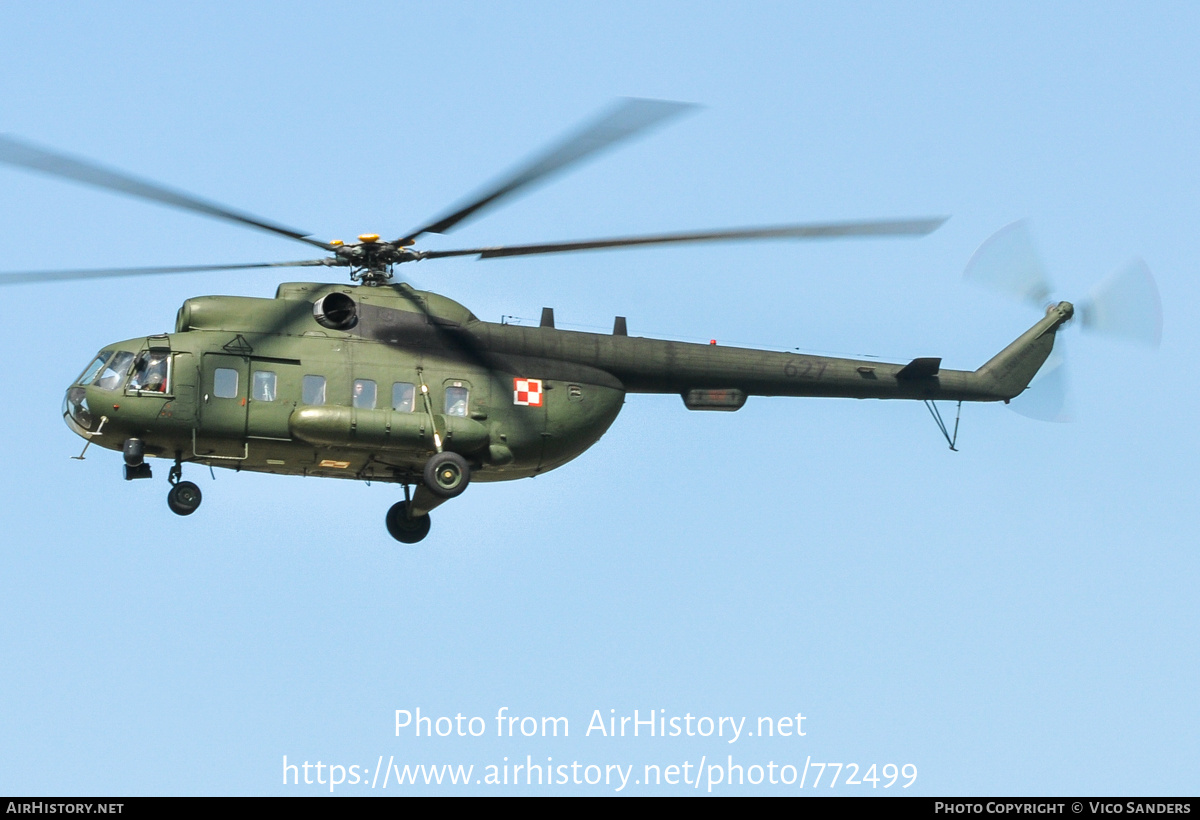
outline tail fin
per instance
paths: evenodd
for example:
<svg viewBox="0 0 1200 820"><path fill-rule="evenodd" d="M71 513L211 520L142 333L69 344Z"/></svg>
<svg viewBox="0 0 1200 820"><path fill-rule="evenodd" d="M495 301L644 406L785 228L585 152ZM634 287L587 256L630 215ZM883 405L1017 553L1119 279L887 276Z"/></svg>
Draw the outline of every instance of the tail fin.
<svg viewBox="0 0 1200 820"><path fill-rule="evenodd" d="M1049 307L1044 318L972 374L983 389L1000 399L1007 401L1017 396L1026 388L1050 355L1054 343L1056 331L1075 314L1072 303L1063 301Z"/></svg>

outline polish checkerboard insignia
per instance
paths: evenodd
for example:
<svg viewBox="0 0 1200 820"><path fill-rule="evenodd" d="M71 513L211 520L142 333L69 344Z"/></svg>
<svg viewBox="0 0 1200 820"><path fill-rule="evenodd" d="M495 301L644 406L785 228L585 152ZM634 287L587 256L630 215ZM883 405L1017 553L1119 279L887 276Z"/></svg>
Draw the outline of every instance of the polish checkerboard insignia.
<svg viewBox="0 0 1200 820"><path fill-rule="evenodd" d="M530 379L514 378L514 405L521 406L542 406L542 381L537 379Z"/></svg>

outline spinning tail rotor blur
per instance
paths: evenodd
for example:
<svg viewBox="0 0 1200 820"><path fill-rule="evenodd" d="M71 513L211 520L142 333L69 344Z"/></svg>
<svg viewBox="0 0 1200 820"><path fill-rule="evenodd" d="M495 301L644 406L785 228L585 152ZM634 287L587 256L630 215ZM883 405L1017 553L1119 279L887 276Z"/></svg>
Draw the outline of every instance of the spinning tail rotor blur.
<svg viewBox="0 0 1200 820"><path fill-rule="evenodd" d="M1076 313L1079 327L1083 330L1157 348L1161 341L1162 307L1156 283L1146 264L1139 258L1134 258L1097 284L1086 299L1077 304ZM1006 226L989 238L975 251L964 272L964 279L1040 309L1054 302L1054 290L1033 240L1027 221L1021 220ZM1069 382L1063 339L1060 335L1053 352L1029 388L1009 405L1014 411L1034 419L1060 422L1071 421Z"/></svg>

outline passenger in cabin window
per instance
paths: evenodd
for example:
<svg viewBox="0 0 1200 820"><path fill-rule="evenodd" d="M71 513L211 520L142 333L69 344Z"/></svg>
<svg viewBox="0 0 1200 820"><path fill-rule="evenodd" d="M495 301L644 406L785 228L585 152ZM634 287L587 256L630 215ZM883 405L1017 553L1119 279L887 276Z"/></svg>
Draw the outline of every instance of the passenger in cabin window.
<svg viewBox="0 0 1200 820"><path fill-rule="evenodd" d="M271 371L255 371L253 375L253 394L252 398L257 401L268 402L274 401L276 397L276 374Z"/></svg>
<svg viewBox="0 0 1200 820"><path fill-rule="evenodd" d="M446 415L453 416L464 417L467 415L468 391L465 387L448 387L446 391L445 401Z"/></svg>
<svg viewBox="0 0 1200 820"><path fill-rule="evenodd" d="M366 409L374 409L376 402L376 384L373 380L359 379L354 381L352 403L355 408Z"/></svg>

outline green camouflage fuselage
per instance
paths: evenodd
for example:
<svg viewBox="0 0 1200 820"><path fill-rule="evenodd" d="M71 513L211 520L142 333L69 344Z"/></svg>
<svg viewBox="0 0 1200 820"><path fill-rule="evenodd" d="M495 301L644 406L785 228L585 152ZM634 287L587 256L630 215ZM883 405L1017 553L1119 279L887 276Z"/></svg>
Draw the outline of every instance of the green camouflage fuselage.
<svg viewBox="0 0 1200 820"><path fill-rule="evenodd" d="M616 418L627 393L680 393L689 409L737 410L749 395L996 401L1019 395L1049 354L1057 328L1071 316L1071 305L1061 302L1024 335L977 371L942 371L939 359L918 359L906 365L745 349L482 322L455 301L399 285L372 287L295 283L280 286L275 298L203 297L187 300L179 312L175 333L129 340L104 349L170 361L165 389L137 389L135 377L119 374L119 382L77 384L68 391L66 418L73 430L96 444L119 451L127 438L141 439L147 455L257 472L419 483L423 464L440 447L463 455L472 465L472 481L493 481L527 477L565 464L596 442ZM343 329L318 322L313 305L328 294L344 294L353 300L354 319Z"/></svg>

